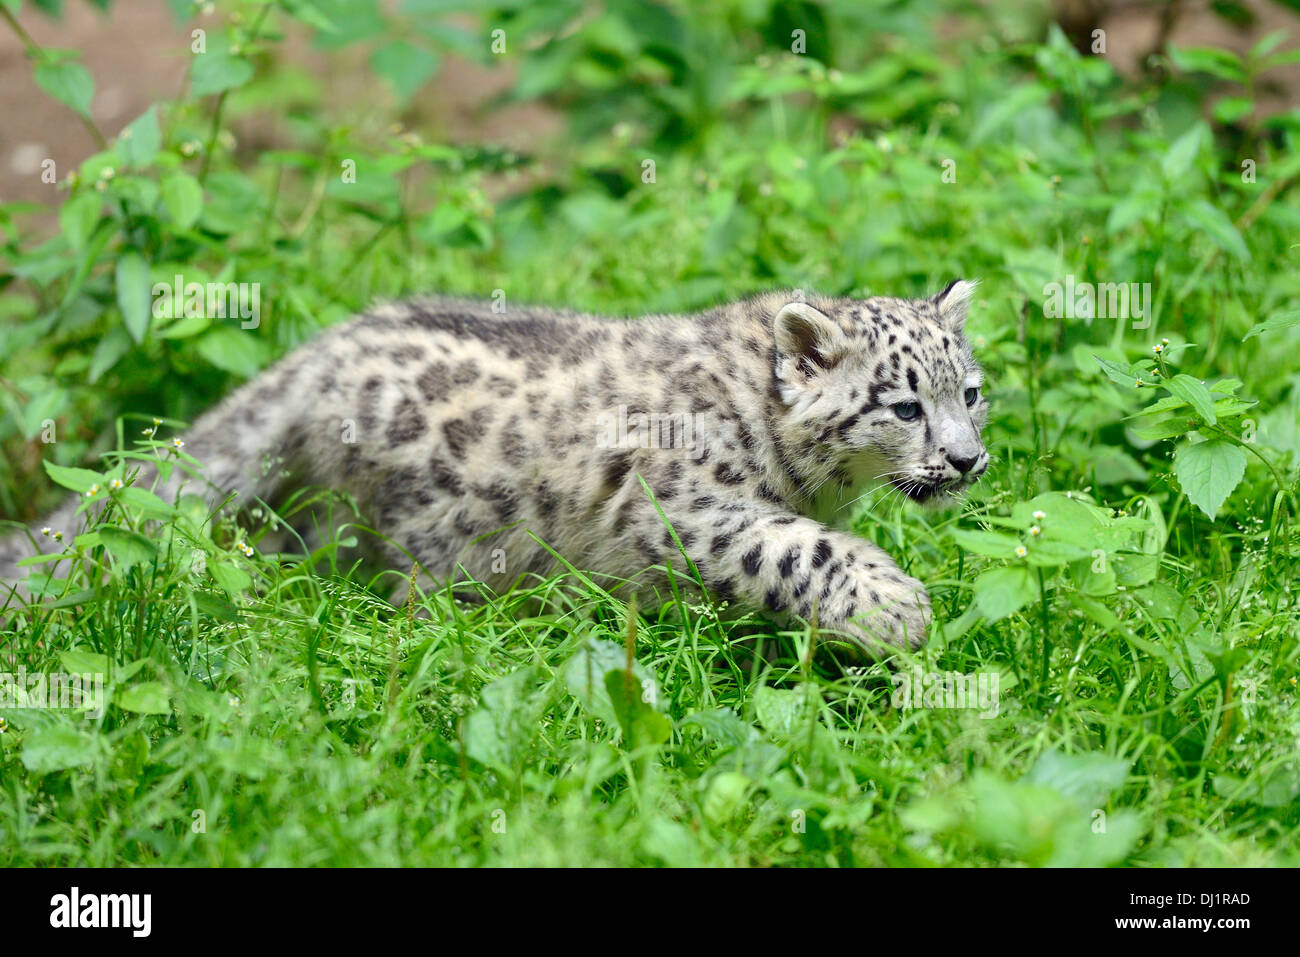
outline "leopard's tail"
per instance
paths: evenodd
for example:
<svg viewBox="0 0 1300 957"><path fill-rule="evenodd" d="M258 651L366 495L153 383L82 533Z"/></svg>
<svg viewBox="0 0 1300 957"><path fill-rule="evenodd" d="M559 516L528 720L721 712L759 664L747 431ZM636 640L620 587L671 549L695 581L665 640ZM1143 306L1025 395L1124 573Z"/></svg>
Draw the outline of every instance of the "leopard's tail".
<svg viewBox="0 0 1300 957"><path fill-rule="evenodd" d="M170 505L181 492L202 495L213 509L229 500L235 505L250 505L258 499L269 499L281 485L283 460L301 444L302 435L293 412L294 403L280 396L277 401L270 401L276 393L276 367L271 368L230 395L227 399L199 418L188 432L180 436L180 449L203 466L198 478L178 467L173 467L167 479L159 482L159 471L152 463L140 465L134 485L153 490ZM25 578L33 569L29 566L19 567L18 562L40 553L58 553L85 525L85 514L76 514L83 499L74 495L28 529L0 528L0 604L14 583ZM129 470L135 470L139 460L129 460ZM108 489L96 494L108 495Z"/></svg>

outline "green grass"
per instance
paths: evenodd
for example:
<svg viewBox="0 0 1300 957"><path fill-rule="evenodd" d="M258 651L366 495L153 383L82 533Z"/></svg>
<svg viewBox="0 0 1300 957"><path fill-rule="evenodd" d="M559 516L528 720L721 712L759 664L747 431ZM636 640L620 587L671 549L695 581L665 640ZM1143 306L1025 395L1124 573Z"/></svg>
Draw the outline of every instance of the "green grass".
<svg viewBox="0 0 1300 957"><path fill-rule="evenodd" d="M1300 453L1296 246L1297 115L1200 120L1219 92L1249 92L1270 52L1232 66L1206 54L1174 54L1169 71L1125 81L1101 58L1078 56L1058 34L973 21L940 52L924 21L940 5L920 3L863 26L850 3L827 4L823 37L858 36L863 42L809 50L837 68L781 53L790 4L721 4L623 30L612 12L554 46L516 47L520 98L548 95L579 133L533 184L501 190L511 159L483 150L401 142L384 131L398 110L341 118L300 90L271 48L213 125L214 98L165 104L157 156L98 156L71 193L85 196L104 161L118 164L88 240L81 225L43 244L21 208L0 205L9 269L0 299L1 512L26 521L96 477L39 466L89 467L103 479L94 534L73 543L39 605L0 611L0 670L109 672L111 702L96 720L59 710L0 709L0 864L32 864L1296 865L1300 820L1297 463ZM848 521L929 586L937 618L924 652L847 672L811 649L811 634L704 604L628 610L614 582L574 571L474 605L439 592L393 607L410 568L374 573L347 565L329 541L307 563L261 548L267 517L214 526L203 509L106 488L120 461L99 452L138 448L139 416L189 417L322 326L379 297L433 289L627 314L699 307L775 285L851 295L932 293L959 274L984 280L968 330L989 375L991 468L962 509L936 514L870 496ZM264 282L268 311L261 327L138 325L115 262L136 251L159 281L175 272ZM1082 282L1152 282L1151 324L1046 315L1044 284L1073 275ZM894 707L896 676L916 669L998 677L997 710ZM243 116L286 111L292 155L218 151L210 167L180 146ZM148 185L179 173L203 183L195 222L148 201ZM358 157L360 194L334 184L340 157ZM656 29L672 34L683 68L654 43ZM488 13L524 36L538 25ZM41 442L44 420L57 422L58 441Z"/></svg>

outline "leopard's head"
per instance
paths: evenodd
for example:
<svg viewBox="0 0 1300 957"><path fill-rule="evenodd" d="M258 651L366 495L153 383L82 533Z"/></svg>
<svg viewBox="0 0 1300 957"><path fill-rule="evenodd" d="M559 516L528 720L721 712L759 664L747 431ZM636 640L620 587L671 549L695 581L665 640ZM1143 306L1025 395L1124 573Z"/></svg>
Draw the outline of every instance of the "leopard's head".
<svg viewBox="0 0 1300 957"><path fill-rule="evenodd" d="M964 492L986 469L990 459L980 435L989 415L982 370L974 358L963 329L975 283L958 279L932 298L916 300L886 298L791 301L780 307L773 318L777 357L775 370L778 388L792 425L816 447L817 460L833 463L841 482L846 476L854 487L888 484L916 502L940 503Z"/></svg>

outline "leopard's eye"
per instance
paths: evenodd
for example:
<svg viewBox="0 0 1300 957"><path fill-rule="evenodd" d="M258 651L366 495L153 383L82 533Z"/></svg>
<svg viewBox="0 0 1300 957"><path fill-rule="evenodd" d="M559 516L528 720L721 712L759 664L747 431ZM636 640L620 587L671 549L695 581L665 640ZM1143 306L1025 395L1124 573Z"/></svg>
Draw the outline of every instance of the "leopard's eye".
<svg viewBox="0 0 1300 957"><path fill-rule="evenodd" d="M973 406L977 401L979 397L979 389L975 387L970 387L965 390L965 401L968 407Z"/></svg>
<svg viewBox="0 0 1300 957"><path fill-rule="evenodd" d="M905 421L911 421L917 419L921 413L921 408L919 403L911 401L894 404L893 409L898 417Z"/></svg>

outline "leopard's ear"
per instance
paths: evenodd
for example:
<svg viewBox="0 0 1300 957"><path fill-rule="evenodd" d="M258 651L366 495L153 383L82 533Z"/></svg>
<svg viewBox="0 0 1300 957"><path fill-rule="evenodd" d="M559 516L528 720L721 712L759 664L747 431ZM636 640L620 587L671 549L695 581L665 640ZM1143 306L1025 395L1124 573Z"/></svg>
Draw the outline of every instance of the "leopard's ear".
<svg viewBox="0 0 1300 957"><path fill-rule="evenodd" d="M970 305L978 281L959 279L951 282L939 293L930 299L937 310L940 322L950 331L961 334L965 323Z"/></svg>
<svg viewBox="0 0 1300 957"><path fill-rule="evenodd" d="M805 302L793 301L783 306L773 319L776 344L779 353L806 379L814 377L820 372L834 368L843 356L847 346L846 338L842 330L831 318Z"/></svg>

